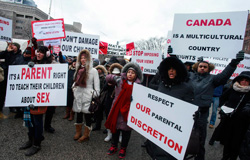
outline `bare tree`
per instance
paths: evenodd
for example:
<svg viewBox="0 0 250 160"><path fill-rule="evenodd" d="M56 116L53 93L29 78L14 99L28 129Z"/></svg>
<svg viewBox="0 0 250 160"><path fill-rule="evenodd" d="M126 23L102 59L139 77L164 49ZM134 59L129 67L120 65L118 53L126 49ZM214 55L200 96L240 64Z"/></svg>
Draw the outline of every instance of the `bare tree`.
<svg viewBox="0 0 250 160"><path fill-rule="evenodd" d="M156 37L153 37L147 40L143 40L137 41L135 43L135 49L138 50L159 50L163 52L164 52L165 47L167 44L167 38L161 37L160 38Z"/></svg>
<svg viewBox="0 0 250 160"><path fill-rule="evenodd" d="M32 37L31 21L32 20L26 20L23 26L23 38L26 39L31 39Z"/></svg>

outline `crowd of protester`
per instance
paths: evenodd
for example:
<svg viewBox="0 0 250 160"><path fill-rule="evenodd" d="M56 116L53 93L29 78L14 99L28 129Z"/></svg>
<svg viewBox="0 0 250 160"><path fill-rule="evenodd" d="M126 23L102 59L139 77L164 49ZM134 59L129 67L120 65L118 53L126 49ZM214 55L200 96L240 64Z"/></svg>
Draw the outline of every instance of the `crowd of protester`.
<svg viewBox="0 0 250 160"><path fill-rule="evenodd" d="M75 57L64 56L61 52L58 55L51 52L50 47L38 46L34 40L33 45L26 48L22 54L19 43L9 43L5 51L0 52L0 59L4 59L0 69L0 113L1 119L7 117L2 112L5 100L8 70L9 65L28 65L32 67L37 64L51 64L68 63L68 69L67 103L65 107L65 115L61 117L70 121L75 121L75 134L71 138L81 143L90 140L90 132L99 130L105 126L104 132L108 136L103 140L107 142L111 141L111 146L107 151L107 155L114 155L118 150L118 142L122 143L118 154L120 159L125 158L132 130L127 124L127 119L129 111L133 86L134 83L138 83L168 95L196 105L200 108L195 114L195 122L199 130L199 150L194 156L196 160L205 160L205 144L207 137L208 120L210 107L213 107L210 121L209 122L209 128L214 129L218 109L222 106L226 106L235 110L229 115L220 110L220 121L209 141L210 146L217 140L224 145L222 160L236 160L238 156L243 160L250 159L249 133L250 123L250 71L244 71L230 83L229 79L236 69L238 64L244 57L244 52L239 52L236 56L223 71L223 72L214 76L209 73L215 68L213 64L205 61L201 58L195 63L184 63L173 55L162 60L158 67L158 71L155 76L143 74L138 64L114 56L101 62L100 60L92 58L89 50L83 50ZM10 108L10 111L16 113L15 118L23 118L25 126L28 128L28 141L23 144L20 148L22 150L27 149L26 156L31 156L37 153L41 148L41 143L44 139L43 132L55 133L55 129L50 125L55 111L55 107L38 107L40 114L38 114L29 107L18 107ZM175 158L152 142L148 140L141 146L146 148L152 159L175 159ZM93 93L100 98L101 102L98 111L93 113L88 111ZM42 116L45 115L44 122ZM171 54L171 47L169 51Z"/></svg>

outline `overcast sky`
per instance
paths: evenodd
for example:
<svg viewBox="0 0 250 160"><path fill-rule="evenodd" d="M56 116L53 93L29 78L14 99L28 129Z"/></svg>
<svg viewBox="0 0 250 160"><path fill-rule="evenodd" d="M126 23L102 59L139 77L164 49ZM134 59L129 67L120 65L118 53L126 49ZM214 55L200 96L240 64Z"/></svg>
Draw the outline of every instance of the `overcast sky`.
<svg viewBox="0 0 250 160"><path fill-rule="evenodd" d="M65 23L69 24L73 24L73 22L80 22L82 25L82 32L88 34L100 35L100 40L103 41L114 44L118 41L123 44L143 39L148 39L151 37L167 37L168 30L172 30L173 21L175 13L201 13L218 12L241 11L250 10L250 0L127 0L120 1L122 0L52 0L51 15L54 18L64 18ZM50 0L34 0L38 8L47 13L49 12L49 6Z"/></svg>

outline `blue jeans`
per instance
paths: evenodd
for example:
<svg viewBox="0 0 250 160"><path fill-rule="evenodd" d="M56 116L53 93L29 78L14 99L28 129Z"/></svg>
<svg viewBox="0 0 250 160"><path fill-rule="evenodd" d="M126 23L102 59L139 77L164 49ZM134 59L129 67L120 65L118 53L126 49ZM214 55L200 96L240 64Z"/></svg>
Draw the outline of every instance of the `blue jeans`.
<svg viewBox="0 0 250 160"><path fill-rule="evenodd" d="M212 101L213 100L212 104L213 103L212 109L212 113L211 117L210 122L211 125L215 125L217 115L217 111L219 104L219 97L213 97Z"/></svg>

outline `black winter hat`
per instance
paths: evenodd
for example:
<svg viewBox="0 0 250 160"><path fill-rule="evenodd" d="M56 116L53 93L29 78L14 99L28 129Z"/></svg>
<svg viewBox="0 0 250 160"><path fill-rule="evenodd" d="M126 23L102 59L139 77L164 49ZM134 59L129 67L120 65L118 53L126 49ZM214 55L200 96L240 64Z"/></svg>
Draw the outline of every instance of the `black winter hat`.
<svg viewBox="0 0 250 160"><path fill-rule="evenodd" d="M250 71L244 71L240 73L240 75L233 79L233 83L237 82L235 81L239 82L242 78L246 78L250 80Z"/></svg>

